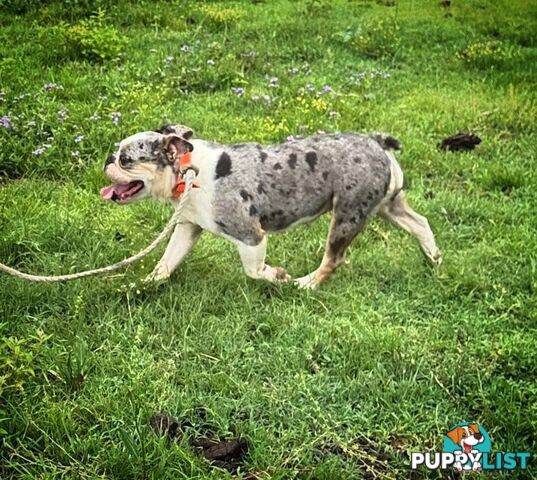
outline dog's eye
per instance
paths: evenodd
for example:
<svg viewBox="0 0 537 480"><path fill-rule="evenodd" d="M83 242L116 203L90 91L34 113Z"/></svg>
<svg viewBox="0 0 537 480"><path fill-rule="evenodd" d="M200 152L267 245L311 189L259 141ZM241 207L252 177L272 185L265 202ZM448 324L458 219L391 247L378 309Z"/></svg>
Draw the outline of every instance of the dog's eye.
<svg viewBox="0 0 537 480"><path fill-rule="evenodd" d="M125 167L131 164L132 163L132 159L125 154L123 152L119 157L119 162L122 167Z"/></svg>

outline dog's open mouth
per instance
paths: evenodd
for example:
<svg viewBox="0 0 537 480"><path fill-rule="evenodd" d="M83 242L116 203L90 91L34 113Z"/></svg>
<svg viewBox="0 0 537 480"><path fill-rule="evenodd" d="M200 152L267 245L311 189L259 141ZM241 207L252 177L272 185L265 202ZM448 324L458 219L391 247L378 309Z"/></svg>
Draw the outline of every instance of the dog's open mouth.
<svg viewBox="0 0 537 480"><path fill-rule="evenodd" d="M126 184L114 184L110 186L102 188L100 192L102 198L106 200L110 200L118 202L123 202L129 200L144 188L144 182L140 180L136 180Z"/></svg>

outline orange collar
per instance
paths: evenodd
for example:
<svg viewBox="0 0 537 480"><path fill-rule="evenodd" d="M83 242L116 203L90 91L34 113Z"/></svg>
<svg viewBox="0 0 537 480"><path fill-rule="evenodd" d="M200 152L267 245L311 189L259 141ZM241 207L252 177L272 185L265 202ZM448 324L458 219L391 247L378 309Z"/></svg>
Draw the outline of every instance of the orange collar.
<svg viewBox="0 0 537 480"><path fill-rule="evenodd" d="M191 162L191 152L186 152L186 153L180 156L178 162L178 166L180 171L182 171L188 166L190 166Z"/></svg>
<svg viewBox="0 0 537 480"><path fill-rule="evenodd" d="M172 198L178 199L186 189L186 184L183 178L184 173L191 165L191 152L188 152L179 157L177 164L177 174L176 183L172 191ZM200 188L200 186L196 179L193 183L193 188Z"/></svg>

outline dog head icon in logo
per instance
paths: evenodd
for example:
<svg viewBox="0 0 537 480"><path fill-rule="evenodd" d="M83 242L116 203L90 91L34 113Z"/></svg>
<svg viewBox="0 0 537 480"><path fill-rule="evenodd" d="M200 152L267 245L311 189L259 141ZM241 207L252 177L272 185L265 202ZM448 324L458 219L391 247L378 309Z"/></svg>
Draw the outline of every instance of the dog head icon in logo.
<svg viewBox="0 0 537 480"><path fill-rule="evenodd" d="M463 453L467 455L472 454L473 458L479 457L479 460L474 462L468 461L464 466L459 462L454 465L457 470L476 470L481 469L480 459L483 453L490 453L491 449L491 442L488 434L483 427L475 423L463 422L454 426L449 430L444 438L443 451L451 453Z"/></svg>

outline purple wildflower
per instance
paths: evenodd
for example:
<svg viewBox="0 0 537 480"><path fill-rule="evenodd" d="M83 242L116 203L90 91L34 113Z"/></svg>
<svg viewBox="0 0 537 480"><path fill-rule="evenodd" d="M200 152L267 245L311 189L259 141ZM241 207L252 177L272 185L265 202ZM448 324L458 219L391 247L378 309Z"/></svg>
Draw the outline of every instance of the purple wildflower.
<svg viewBox="0 0 537 480"><path fill-rule="evenodd" d="M120 112L113 112L111 115L112 123L117 126L120 123L122 115Z"/></svg>
<svg viewBox="0 0 537 480"><path fill-rule="evenodd" d="M59 84L55 83L48 83L43 86L43 90L49 92L47 91L58 90L64 90L63 86Z"/></svg>
<svg viewBox="0 0 537 480"><path fill-rule="evenodd" d="M245 89L242 87L232 87L232 90L234 94L240 97L244 96L245 92Z"/></svg>
<svg viewBox="0 0 537 480"><path fill-rule="evenodd" d="M34 156L41 156L47 149L51 147L51 145L49 144L43 144L43 145L32 152Z"/></svg>
<svg viewBox="0 0 537 480"><path fill-rule="evenodd" d="M0 120L0 125L1 125L5 128L9 129L13 129L13 126L9 117L5 116L3 116Z"/></svg>
<svg viewBox="0 0 537 480"><path fill-rule="evenodd" d="M40 156L44 153L46 149L42 147L39 147L32 152L34 156Z"/></svg>
<svg viewBox="0 0 537 480"><path fill-rule="evenodd" d="M307 91L312 92L314 92L316 90L315 86L311 84L307 84L305 87Z"/></svg>
<svg viewBox="0 0 537 480"><path fill-rule="evenodd" d="M63 122L68 116L68 110L65 108L61 108L58 112L58 119Z"/></svg>
<svg viewBox="0 0 537 480"><path fill-rule="evenodd" d="M324 85L321 91L321 94L325 94L332 93L333 91L332 87L331 87L328 85Z"/></svg>
<svg viewBox="0 0 537 480"><path fill-rule="evenodd" d="M76 144L77 143L81 143L84 139L85 137L83 135L79 135L77 136L76 136L74 140Z"/></svg>
<svg viewBox="0 0 537 480"><path fill-rule="evenodd" d="M277 77L274 76L270 78L269 83L269 87L274 88L278 87L278 77Z"/></svg>

